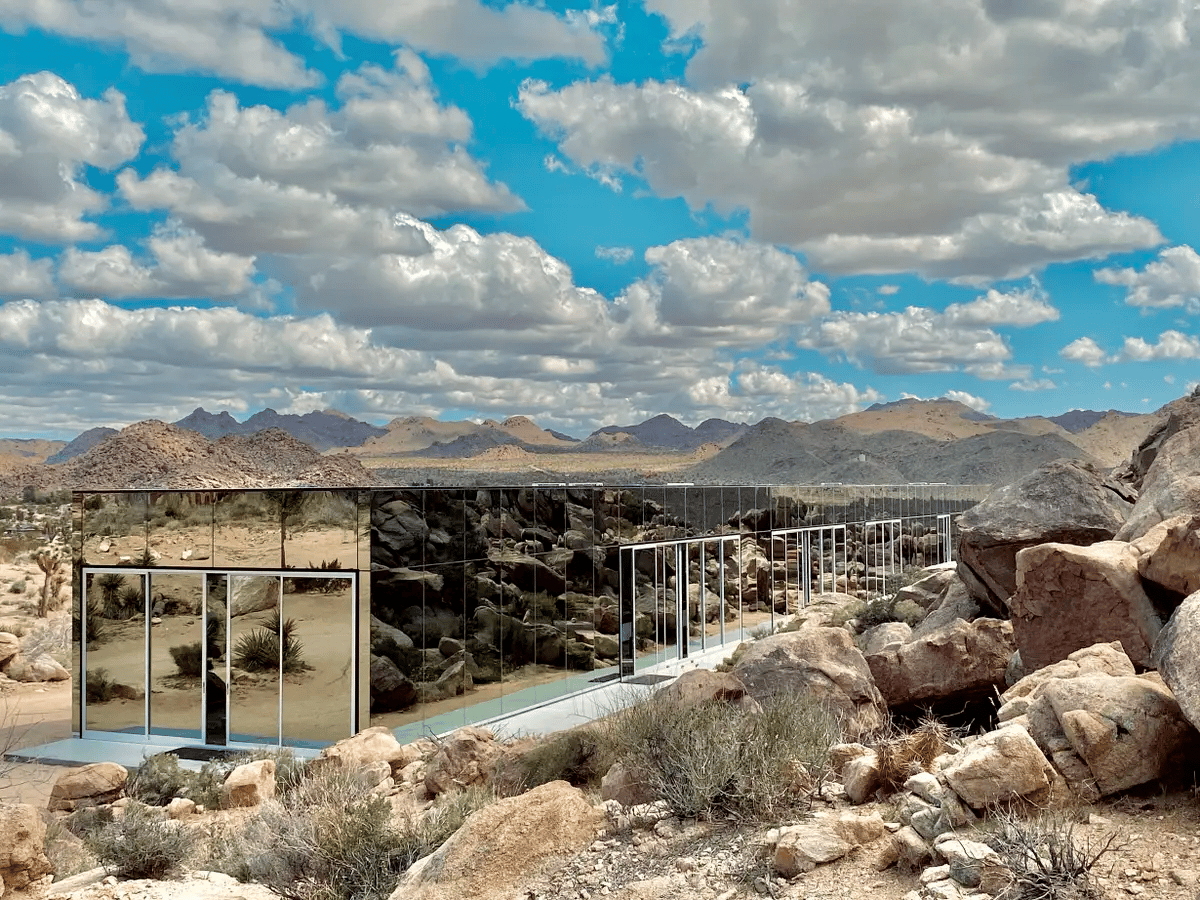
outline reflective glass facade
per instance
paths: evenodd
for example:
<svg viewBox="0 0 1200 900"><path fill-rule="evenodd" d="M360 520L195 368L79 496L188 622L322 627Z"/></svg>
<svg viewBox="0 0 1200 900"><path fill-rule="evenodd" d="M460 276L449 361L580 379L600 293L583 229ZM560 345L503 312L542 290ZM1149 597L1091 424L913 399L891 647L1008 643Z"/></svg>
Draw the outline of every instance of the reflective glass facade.
<svg viewBox="0 0 1200 900"><path fill-rule="evenodd" d="M638 673L650 666L741 640L744 633L791 614L819 592L885 593L904 569L949 560L956 516L987 494L982 486L639 486L546 485L522 487L254 491L82 492L74 497L76 735L165 744L320 746L379 723L413 736L495 717Z"/></svg>

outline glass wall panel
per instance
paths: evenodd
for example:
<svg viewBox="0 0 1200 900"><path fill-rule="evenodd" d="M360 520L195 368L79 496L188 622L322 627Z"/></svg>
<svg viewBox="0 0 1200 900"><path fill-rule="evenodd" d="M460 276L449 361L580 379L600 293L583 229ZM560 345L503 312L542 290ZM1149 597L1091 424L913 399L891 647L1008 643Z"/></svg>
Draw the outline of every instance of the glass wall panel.
<svg viewBox="0 0 1200 900"><path fill-rule="evenodd" d="M182 739L201 740L204 658L203 574L169 573L151 572L150 577L151 619L149 645L149 730L152 735L168 735Z"/></svg>
<svg viewBox="0 0 1200 900"><path fill-rule="evenodd" d="M283 523L282 558L286 567L316 570L349 570L355 567L357 560L357 514L356 491L279 491L267 492L268 502L288 505L289 509Z"/></svg>
<svg viewBox="0 0 1200 900"><path fill-rule="evenodd" d="M228 732L229 686L229 619L228 615L229 575L210 572L206 577L204 628L204 669L203 698L205 743L212 745L226 745Z"/></svg>
<svg viewBox="0 0 1200 900"><path fill-rule="evenodd" d="M191 567L208 568L212 566L213 517L216 495L212 492L155 492L148 495L148 539L150 551L158 565L176 567Z"/></svg>
<svg viewBox="0 0 1200 900"><path fill-rule="evenodd" d="M300 492L291 491L283 492L230 491L217 495L214 511L213 548L214 568L281 568L283 563L282 528L281 522L286 522L292 514Z"/></svg>
<svg viewBox="0 0 1200 900"><path fill-rule="evenodd" d="M321 746L349 736L351 730L352 692L354 673L353 638L353 580L347 577L297 576L283 579L283 741L288 744Z"/></svg>
<svg viewBox="0 0 1200 900"><path fill-rule="evenodd" d="M87 572L85 584L87 607L83 630L86 645L85 662L85 699L84 726L86 730L120 733L137 736L144 735L146 728L146 617L146 576L140 573L108 572Z"/></svg>
<svg viewBox="0 0 1200 900"><path fill-rule="evenodd" d="M72 623L69 668L71 672L71 730L73 736L78 736L82 727L82 698L80 687L84 680L82 676L82 633L86 595L83 587L82 574L83 495L76 492L72 497L71 512L71 534L70 538L71 558Z"/></svg>
<svg viewBox="0 0 1200 900"><path fill-rule="evenodd" d="M285 621L281 619L281 580L278 576L232 575L230 579L229 636L231 653L229 716L229 738L231 742L276 744L279 740L281 665L295 666L294 650L290 661L283 655L290 645Z"/></svg>
<svg viewBox="0 0 1200 900"><path fill-rule="evenodd" d="M86 564L93 566L144 565L153 561L147 561L146 528L147 502L146 494L139 492L88 493L83 500L83 523L81 541L83 558Z"/></svg>

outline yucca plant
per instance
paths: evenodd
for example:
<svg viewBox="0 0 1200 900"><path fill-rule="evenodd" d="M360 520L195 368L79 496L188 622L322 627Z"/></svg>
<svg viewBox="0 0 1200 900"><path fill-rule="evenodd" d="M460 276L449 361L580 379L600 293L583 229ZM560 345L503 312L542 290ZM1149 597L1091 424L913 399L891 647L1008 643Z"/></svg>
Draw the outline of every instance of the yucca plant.
<svg viewBox="0 0 1200 900"><path fill-rule="evenodd" d="M280 614L276 614L257 628L241 636L234 647L233 665L246 671L255 672L278 671L281 662L280 645L282 640L282 670L286 675L306 671L310 667L303 661L303 645L296 636L296 623L294 619L281 620Z"/></svg>

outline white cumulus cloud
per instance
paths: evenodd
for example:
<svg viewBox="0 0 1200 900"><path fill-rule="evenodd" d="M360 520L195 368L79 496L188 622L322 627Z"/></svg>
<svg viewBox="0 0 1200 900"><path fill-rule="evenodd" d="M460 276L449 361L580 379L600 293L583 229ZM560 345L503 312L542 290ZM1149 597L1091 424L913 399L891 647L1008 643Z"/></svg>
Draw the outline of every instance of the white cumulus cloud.
<svg viewBox="0 0 1200 900"><path fill-rule="evenodd" d="M1191 246L1179 245L1161 250L1156 259L1140 270L1129 268L1105 268L1095 271L1094 276L1099 283L1124 286L1126 290L1125 302L1130 305L1146 309L1183 307L1192 314L1200 313L1200 257Z"/></svg>
<svg viewBox="0 0 1200 900"><path fill-rule="evenodd" d="M1091 368L1096 368L1106 363L1113 361L1094 339L1087 337L1080 337L1062 348L1059 355L1065 359L1080 363Z"/></svg>
<svg viewBox="0 0 1200 900"><path fill-rule="evenodd" d="M0 254L0 295L5 296L34 298L54 294L52 270L53 263L50 258L33 259L25 249L18 249L12 253L6 255Z"/></svg>

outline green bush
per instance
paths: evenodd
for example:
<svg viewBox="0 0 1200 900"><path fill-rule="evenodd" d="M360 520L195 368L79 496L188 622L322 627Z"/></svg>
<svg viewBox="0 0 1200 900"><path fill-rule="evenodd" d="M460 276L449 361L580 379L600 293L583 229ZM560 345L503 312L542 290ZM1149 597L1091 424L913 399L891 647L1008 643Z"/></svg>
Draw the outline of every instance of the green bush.
<svg viewBox="0 0 1200 900"><path fill-rule="evenodd" d="M109 677L106 669L102 667L88 670L86 680L86 700L90 703L102 703L113 699L116 693L117 683Z"/></svg>
<svg viewBox="0 0 1200 900"><path fill-rule="evenodd" d="M97 832L114 821L114 815L111 807L86 807L78 810L71 814L64 822L69 832L79 838L85 838Z"/></svg>
<svg viewBox="0 0 1200 900"><path fill-rule="evenodd" d="M812 789L828 772L828 748L842 739L840 721L826 706L808 697L782 694L761 700L761 712L751 712L740 706L721 702L685 705L657 695L608 717L599 724L610 755L642 770L651 789L681 817L729 817L762 821L778 820L806 804Z"/></svg>
<svg viewBox="0 0 1200 900"><path fill-rule="evenodd" d="M285 675L306 671L309 667L303 659L303 645L295 635L296 623L294 619L281 621L277 613L274 619L240 637L234 648L232 660L234 666L250 672L275 672L280 668L280 641L282 637L282 668Z"/></svg>
<svg viewBox="0 0 1200 900"><path fill-rule="evenodd" d="M203 675L202 666L202 655L200 642L176 646L169 649L170 654L180 674L189 678L199 678Z"/></svg>
<svg viewBox="0 0 1200 900"><path fill-rule="evenodd" d="M14 594L23 594L26 589L26 582L23 578L22 580L17 580L11 583L8 589L8 592Z"/></svg>
<svg viewBox="0 0 1200 900"><path fill-rule="evenodd" d="M195 840L186 829L160 812L153 811L139 803L129 803L121 818L83 836L84 843L109 873L125 879L161 879L181 871Z"/></svg>
<svg viewBox="0 0 1200 900"><path fill-rule="evenodd" d="M170 753L160 753L146 757L141 764L129 777L127 787L128 795L143 803L153 806L164 806L176 797L187 796L190 789L195 785L197 778L196 773L182 768L177 757Z"/></svg>

